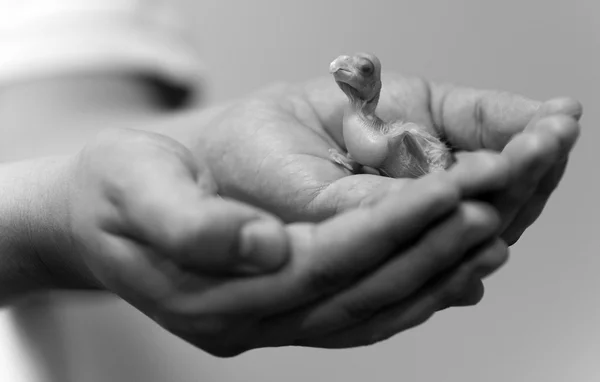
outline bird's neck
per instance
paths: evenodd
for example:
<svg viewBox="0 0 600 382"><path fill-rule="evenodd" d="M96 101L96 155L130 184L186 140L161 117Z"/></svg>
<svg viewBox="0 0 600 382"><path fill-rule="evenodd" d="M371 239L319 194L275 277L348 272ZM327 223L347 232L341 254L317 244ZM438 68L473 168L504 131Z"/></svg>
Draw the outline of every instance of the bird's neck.
<svg viewBox="0 0 600 382"><path fill-rule="evenodd" d="M381 133L385 132L387 126L385 122L380 118L376 115L375 110L378 103L379 97L378 95L372 100L368 101L362 100L358 100L351 103L349 108L350 112L356 115L364 124L366 126L376 131Z"/></svg>
<svg viewBox="0 0 600 382"><path fill-rule="evenodd" d="M383 132L386 128L385 122L378 117L375 112L381 94L378 92L370 99L366 99L357 93L355 89L344 83L339 83L341 88L347 96L349 100L349 106L346 112L357 116L365 126L377 131Z"/></svg>

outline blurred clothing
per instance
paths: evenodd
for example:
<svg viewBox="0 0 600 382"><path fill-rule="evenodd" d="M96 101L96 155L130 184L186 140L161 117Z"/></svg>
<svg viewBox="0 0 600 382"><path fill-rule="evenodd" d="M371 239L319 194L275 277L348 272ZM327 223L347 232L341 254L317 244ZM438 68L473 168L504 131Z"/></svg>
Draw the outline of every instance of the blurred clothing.
<svg viewBox="0 0 600 382"><path fill-rule="evenodd" d="M104 70L131 71L156 76L177 86L192 87L199 86L201 64L186 37L187 30L183 19L169 1L147 0L0 0L0 85L11 82L36 79L36 77Z"/></svg>

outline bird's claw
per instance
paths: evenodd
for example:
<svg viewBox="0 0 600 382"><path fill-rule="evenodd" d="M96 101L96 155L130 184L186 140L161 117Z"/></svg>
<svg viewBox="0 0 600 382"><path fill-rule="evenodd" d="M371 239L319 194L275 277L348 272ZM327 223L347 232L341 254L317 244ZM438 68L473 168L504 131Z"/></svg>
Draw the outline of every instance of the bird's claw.
<svg viewBox="0 0 600 382"><path fill-rule="evenodd" d="M352 159L351 159L349 154L345 155L338 151L337 149L333 148L329 149L330 159L335 163L345 168L351 172L351 173L355 174L359 173L362 167L359 163Z"/></svg>

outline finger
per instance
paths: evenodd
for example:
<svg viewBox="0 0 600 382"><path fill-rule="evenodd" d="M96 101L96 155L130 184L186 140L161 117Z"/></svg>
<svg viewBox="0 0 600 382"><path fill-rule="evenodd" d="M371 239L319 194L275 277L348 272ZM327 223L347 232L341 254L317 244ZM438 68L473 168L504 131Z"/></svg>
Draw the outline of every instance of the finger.
<svg viewBox="0 0 600 382"><path fill-rule="evenodd" d="M403 77L392 73L385 76L378 113L384 120L403 119L436 129L455 147L471 151L483 148L500 151L514 134L521 132L537 111L542 103L523 96L506 92L468 88L445 83L428 82L416 77ZM305 97L314 108L322 123L337 142L343 142L341 123L347 100L331 78L324 78L307 84L305 91Z"/></svg>
<svg viewBox="0 0 600 382"><path fill-rule="evenodd" d="M581 103L571 98L556 98L543 103L538 111L526 127L525 132L536 132L543 131L557 137L561 148L561 156L565 161L568 154L571 150L576 142L580 134L579 121L583 113L583 109ZM549 124L539 123L545 119L551 116L564 119L562 123ZM556 165L560 167L561 163Z"/></svg>
<svg viewBox="0 0 600 382"><path fill-rule="evenodd" d="M358 277L371 271L404 246L409 246L433 224L439 219L452 212L458 205L459 196L454 185L432 177L391 196L369 208L357 209L337 216L321 224L299 224L288 226L292 259L279 273L250 280L234 280L222 286L213 288L209 295L202 295L202 305L198 306L196 294L182 295L177 301L173 301L174 309L191 310L194 306L197 312L240 313L283 311L329 294L333 291L343 287Z"/></svg>
<svg viewBox="0 0 600 382"><path fill-rule="evenodd" d="M479 151L475 152L461 152L456 155L456 161L448 171L447 176L458 185L463 199L486 194L499 190L503 190L507 186L511 180L511 171L509 161L503 156L497 153L489 151Z"/></svg>
<svg viewBox="0 0 600 382"><path fill-rule="evenodd" d="M502 235L508 244L512 245L518 241L525 230L535 222L541 214L547 203L551 195L558 185L566 168L567 161L560 161L560 163L551 168L545 176L541 180L534 194L524 203L508 226L507 226Z"/></svg>
<svg viewBox="0 0 600 382"><path fill-rule="evenodd" d="M137 197L137 201L131 201L126 216L128 223L138 228L135 236L143 243L155 248L166 257L171 258L183 267L192 268L204 274L252 274L277 270L286 261L288 254L287 234L282 223L275 218L244 204L219 198L202 198L190 192L187 199L180 194L175 198L164 198L165 192L178 193L167 187L163 190L158 187L153 187ZM171 182L180 192L183 187ZM169 179L163 179L166 185Z"/></svg>
<svg viewBox="0 0 600 382"><path fill-rule="evenodd" d="M445 84L431 83L431 111L434 122L452 145L461 149L471 151L485 148L500 151L513 136L522 131L540 108L541 103L523 96L504 92L466 88Z"/></svg>
<svg viewBox="0 0 600 382"><path fill-rule="evenodd" d="M526 127L526 130L536 130L537 123L542 119L548 116L561 114L562 115L570 116L577 121L579 121L583 114L583 106L575 99L565 97L563 98L557 98L551 99L543 103L542 104Z"/></svg>
<svg viewBox="0 0 600 382"><path fill-rule="evenodd" d="M500 222L495 211L486 205L477 203L466 203L453 214L423 236L418 242L398 256L388 261L379 269L370 275L366 276L356 284L319 305L309 310L303 309L293 317L285 316L284 321L291 325L290 332L301 332L306 336L315 336L345 327L351 326L368 319L382 309L409 296L444 271L451 268L470 250L489 240L498 228ZM267 326L279 327L284 324L274 319L275 323L267 321Z"/></svg>
<svg viewBox="0 0 600 382"><path fill-rule="evenodd" d="M536 116L527 127L526 131L550 134L558 138L560 149L560 158L544 175L534 193L518 212L511 223L507 228L503 236L510 245L514 244L528 227L539 217L552 193L559 183L566 168L568 155L578 139L580 132L580 127L577 122L581 117L583 111L580 102L567 98L561 98L545 102ZM545 116L551 116L562 121L550 124L541 122Z"/></svg>
<svg viewBox="0 0 600 382"><path fill-rule="evenodd" d="M442 172L429 174L421 179L440 177L453 184L458 188L463 199L504 189L510 181L511 172L506 158L495 152L476 151L478 152L465 152L457 154L457 160L447 172ZM402 188L413 182L423 180L381 178L388 181L379 183L379 187L371 189L370 194L362 193L357 201L362 206L371 206L393 193L401 192ZM355 187L350 189L354 191ZM357 183L361 181L357 179Z"/></svg>
<svg viewBox="0 0 600 382"><path fill-rule="evenodd" d="M344 177L333 182L319 192L306 207L306 211L320 211L327 216L331 216L361 206L373 205L391 193L398 192L415 180L409 179L394 179L385 177L362 174L348 177ZM463 196L470 196L485 193L504 188L510 180L510 173L507 159L493 152L476 152L474 153L459 153L457 157L457 163L450 169L448 179L459 187ZM441 174L431 174L428 176L446 176Z"/></svg>
<svg viewBox="0 0 600 382"><path fill-rule="evenodd" d="M295 343L298 345L325 348L344 348L368 345L383 341L401 332L421 324L431 317L436 311L441 310L463 296L468 288L482 275L498 268L507 261L507 247L493 240L490 245L483 247L474 259L463 264L448 276L409 299L379 312L367 321L348 329L341 330L328 335L299 340Z"/></svg>
<svg viewBox="0 0 600 382"><path fill-rule="evenodd" d="M105 223L103 228L108 232L132 239L177 262L184 267L191 267L207 274L232 274L266 272L275 270L285 262L288 254L287 237L281 222L271 215L244 204L214 197L201 185L212 183L210 173L195 165L190 153L174 141L163 137L147 134L133 134L124 136L122 140L129 144L129 150L136 154L128 158L107 158L108 162L118 160L107 169L114 169L125 174L104 188L106 199L110 200L119 215L118 223L111 222Z"/></svg>
<svg viewBox="0 0 600 382"><path fill-rule="evenodd" d="M485 286L481 280L473 280L467 287L465 293L450 305L443 309L447 309L453 307L462 307L473 306L479 303L483 298L485 291Z"/></svg>
<svg viewBox="0 0 600 382"><path fill-rule="evenodd" d="M492 241L488 246L481 247L473 256L472 259L461 265L464 268L474 269L475 274L471 282L463 294L451 303L451 307L471 306L480 302L484 294L484 287L482 280L488 277L499 269L508 260L509 254L508 244L500 239ZM463 268L462 272L467 271Z"/></svg>
<svg viewBox="0 0 600 382"><path fill-rule="evenodd" d="M510 226L519 210L533 194L542 178L556 162L560 155L560 144L554 135L542 132L536 133L525 132L519 135L508 144L502 153L510 163L511 168L513 172L511 186L505 191L497 193L491 200L501 214L503 222L503 230ZM558 124L563 123L562 118L554 116L541 120L539 124Z"/></svg>

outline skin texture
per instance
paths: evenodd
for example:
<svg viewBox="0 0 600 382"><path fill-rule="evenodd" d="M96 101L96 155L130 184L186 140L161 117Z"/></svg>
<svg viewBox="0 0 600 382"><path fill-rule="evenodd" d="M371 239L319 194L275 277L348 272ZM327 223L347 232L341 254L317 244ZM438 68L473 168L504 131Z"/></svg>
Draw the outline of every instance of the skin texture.
<svg viewBox="0 0 600 382"><path fill-rule="evenodd" d="M436 135L416 123L385 122L375 114L382 86L380 61L376 56L366 53L358 53L352 56L339 56L330 64L330 71L339 87L347 97L349 102L343 116L343 136L348 155L345 157L336 150L332 148L332 158L336 162L356 173L359 166L367 166L377 169L381 174L395 178L417 178L431 172L446 170L454 161L450 150Z"/></svg>
<svg viewBox="0 0 600 382"><path fill-rule="evenodd" d="M510 180L510 166L501 155L490 153L467 154L449 173L431 174L409 185L380 194L361 207L318 223L283 224L277 217L251 206L216 195L216 186L208 168L180 143L161 135L131 130L108 130L96 137L77 156L42 159L0 166L0 178L6 198L0 198L2 226L11 226L11 236L3 235L0 267L3 299L15 298L26 292L58 287L107 289L122 298L174 334L216 356L229 357L254 348L293 345L328 348L342 348L374 344L425 321L436 312L450 306L478 303L483 293L481 280L500 267L507 259L507 247L497 236L501 222L498 212L487 203L470 201L474 195L502 190ZM478 290L465 301L464 296L468 290Z"/></svg>
<svg viewBox="0 0 600 382"><path fill-rule="evenodd" d="M284 221L319 221L360 205L379 193L401 188L415 181L410 179L394 179L366 174L355 175L331 161L329 150L332 146L345 152L342 121L348 100L329 76L303 84L293 85L284 84L271 87L221 109L206 119L202 113L185 116L164 133L182 137L196 155L208 163L222 194L252 203L280 216ZM582 106L571 98L558 98L543 102L500 91L480 90L430 82L423 79L387 73L377 111L384 120L403 118L434 131L459 150L467 151L484 150L499 152L511 163L511 181L503 190L480 197L494 202L502 217L502 237L511 246L539 216L552 193L561 180L570 153L579 135ZM507 144L518 137L526 142L518 151Z"/></svg>
<svg viewBox="0 0 600 382"><path fill-rule="evenodd" d="M427 125L429 117L455 143L476 153L462 153L450 171L413 180L350 174L329 160L328 147L343 147L341 119L347 101L329 78L300 86L278 86L231 105L160 121L153 129L172 135L186 146L162 135L119 130L103 133L76 156L0 166L2 225L11 233L0 238L2 297L5 302L26 292L57 288L100 288L117 294L174 334L217 356L231 356L257 347L295 345L334 348L372 344L421 323L438 311L450 306L475 305L483 295L482 279L506 261L508 239L533 222L561 177L567 157L579 133L580 104L564 98L542 104L511 95L435 85L399 77L400 84L385 85L380 112L409 114L414 121ZM233 194L266 207L266 211L229 199ZM321 222L284 224L276 215L287 220Z"/></svg>

